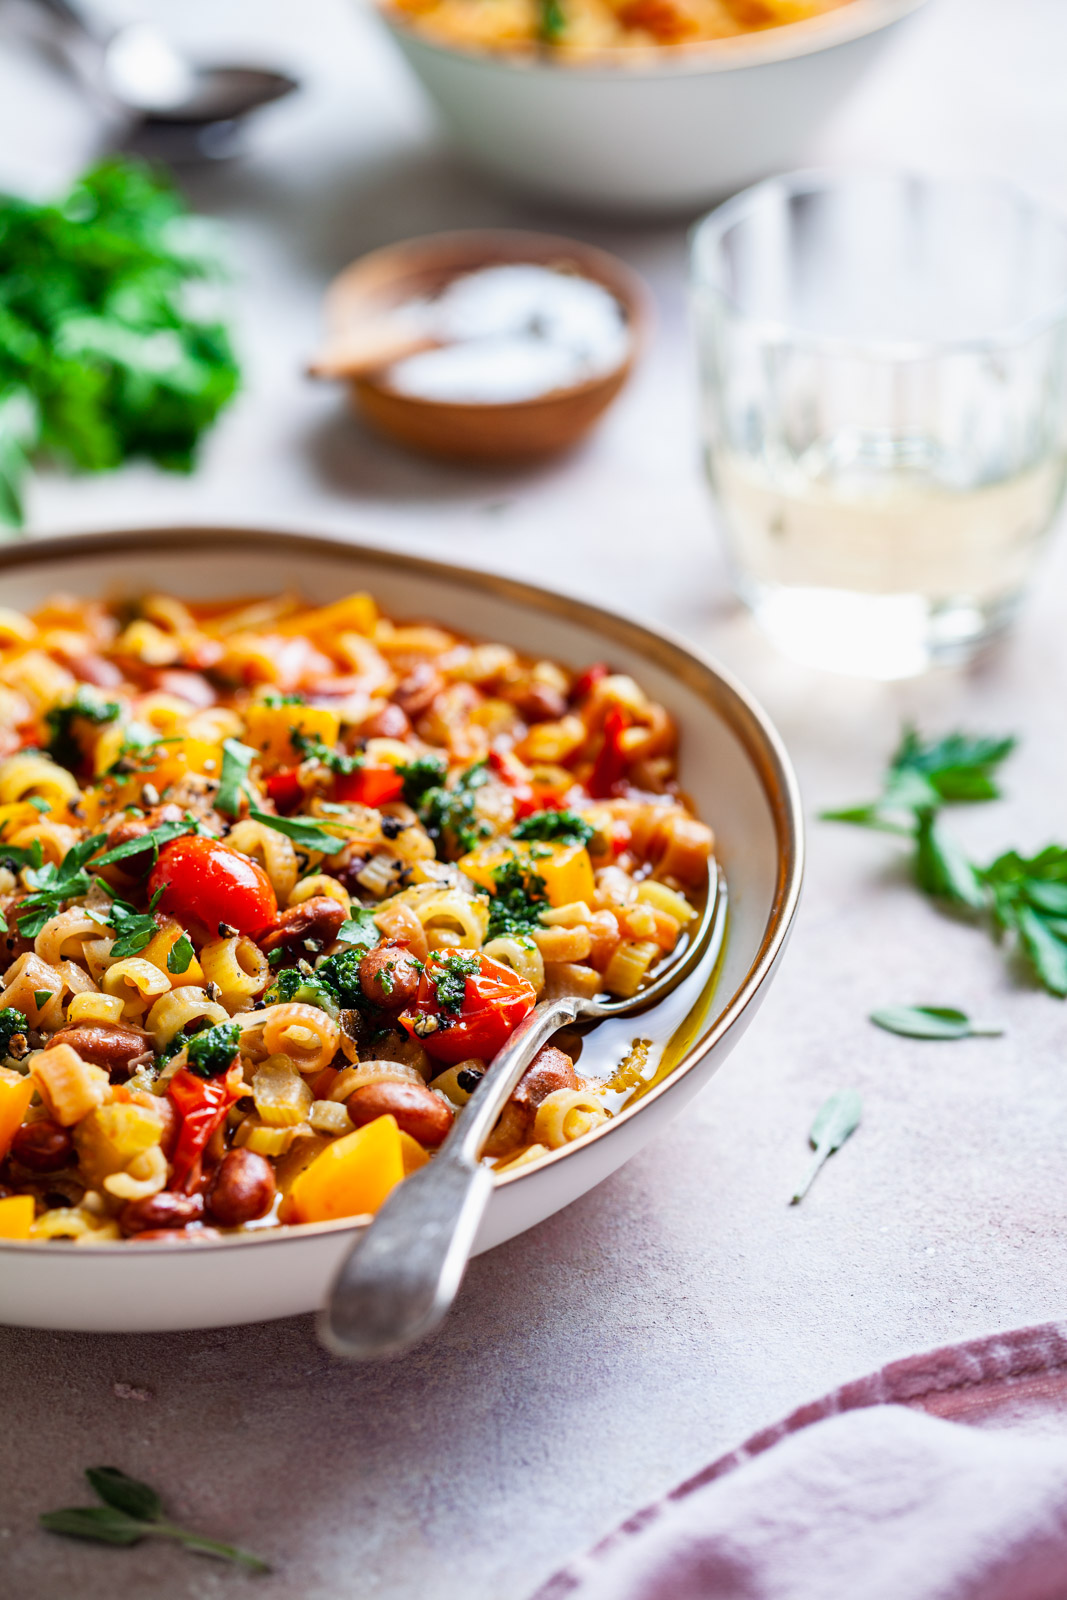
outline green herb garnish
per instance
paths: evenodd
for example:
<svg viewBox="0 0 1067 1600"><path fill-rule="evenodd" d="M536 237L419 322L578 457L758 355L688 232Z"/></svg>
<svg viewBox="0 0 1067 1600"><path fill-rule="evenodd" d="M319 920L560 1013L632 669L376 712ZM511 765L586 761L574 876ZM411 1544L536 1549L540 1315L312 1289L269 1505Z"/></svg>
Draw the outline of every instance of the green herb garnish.
<svg viewBox="0 0 1067 1600"><path fill-rule="evenodd" d="M15 198L0 198L0 521L17 526L22 522L21 491L31 458L44 454L86 471L108 470L131 457L146 457L171 470L190 470L199 437L235 393L239 374L224 327L194 315L188 303L189 285L214 273L212 263L194 252L181 198L163 175L116 156L89 170L56 205L39 205Z"/></svg>
<svg viewBox="0 0 1067 1600"><path fill-rule="evenodd" d="M1053 843L1030 858L1008 850L984 868L973 862L942 828L938 815L939 805L952 801L980 801L999 797L992 773L1015 745L1011 738L973 738L957 734L924 746L913 731L908 731L891 765L881 798L870 805L824 813L825 818L895 833L915 841L914 869L917 884L925 893L958 909L988 916L995 934L1014 933L1037 979L1053 994L1067 997L1067 848Z"/></svg>
<svg viewBox="0 0 1067 1600"><path fill-rule="evenodd" d="M197 1033L188 1041L188 1067L191 1072L203 1078L213 1078L222 1075L230 1068L239 1050L241 1031L240 1025L234 1022L213 1025Z"/></svg>
<svg viewBox="0 0 1067 1600"><path fill-rule="evenodd" d="M17 871L26 866L38 869L43 865L43 850L40 840L34 839L29 847L17 847L0 843L0 864L12 871Z"/></svg>
<svg viewBox="0 0 1067 1600"><path fill-rule="evenodd" d="M911 831L911 818L915 813L934 812L946 803L986 801L1000 797L993 774L1015 747L1014 737L986 738L955 733L925 744L914 728L906 728L885 776L882 794L877 800L849 808L822 812L822 818L888 831Z"/></svg>
<svg viewBox="0 0 1067 1600"><path fill-rule="evenodd" d="M79 684L72 699L65 704L53 706L46 712L45 719L49 732L47 750L52 759L68 768L76 768L83 758L83 752L74 730L74 722L79 721L95 726L102 726L115 720L120 715L121 707L117 702L106 700L83 684Z"/></svg>
<svg viewBox="0 0 1067 1600"><path fill-rule="evenodd" d="M223 742L223 758L219 786L214 803L215 809L225 816L237 817L240 807L241 792L248 794L248 774L251 763L256 757L256 752L248 746L231 737Z"/></svg>
<svg viewBox="0 0 1067 1600"><path fill-rule="evenodd" d="M373 948L381 941L382 935L374 919L373 913L369 908L352 907L352 914L339 927L336 937L338 941L360 947L362 951Z"/></svg>
<svg viewBox="0 0 1067 1600"><path fill-rule="evenodd" d="M266 692L259 697L258 703L273 708L285 706L302 706L306 704L304 697L298 694L284 694L278 691L271 690Z"/></svg>
<svg viewBox="0 0 1067 1600"><path fill-rule="evenodd" d="M320 740L304 734L298 729L293 729L290 733L290 742L303 759L316 761L335 773L347 775L361 768L364 764L365 758L361 752L352 754L330 747Z"/></svg>
<svg viewBox="0 0 1067 1600"><path fill-rule="evenodd" d="M798 1204L807 1192L819 1171L830 1156L838 1150L857 1129L861 1121L862 1103L858 1092L852 1088L835 1093L822 1105L811 1127L809 1138L815 1154L806 1174L791 1198L790 1204Z"/></svg>
<svg viewBox="0 0 1067 1600"><path fill-rule="evenodd" d="M279 817L252 808L249 814L252 819L281 833L306 850L317 851L329 856L339 853L344 847L344 840L327 832L309 819Z"/></svg>
<svg viewBox="0 0 1067 1600"><path fill-rule="evenodd" d="M545 810L534 813L519 821L512 830L512 836L518 840L558 842L568 844L587 845L597 831L588 820L573 810Z"/></svg>
<svg viewBox="0 0 1067 1600"><path fill-rule="evenodd" d="M191 818L162 823L155 828L128 840L106 852L95 860L93 865L97 868L115 863L146 851L151 852L151 861L142 871L142 876L154 865L163 846L181 836L197 831L197 823Z"/></svg>
<svg viewBox="0 0 1067 1600"><path fill-rule="evenodd" d="M545 43L558 44L565 34L567 25L566 16L560 0L540 0L539 38Z"/></svg>
<svg viewBox="0 0 1067 1600"><path fill-rule="evenodd" d="M295 1002L316 1006L326 1012L332 1019L337 1020L340 1008L339 998L334 989L320 973L307 974L297 968L290 968L280 972L263 997L268 1004Z"/></svg>
<svg viewBox="0 0 1067 1600"><path fill-rule="evenodd" d="M908 1037L931 1040L951 1040L977 1036L1000 1037L1004 1030L998 1026L974 1022L963 1012L955 1008L897 1005L879 1009L871 1014L870 1021L889 1032Z"/></svg>
<svg viewBox="0 0 1067 1600"><path fill-rule="evenodd" d="M514 856L495 868L493 874L495 889L489 908L488 938L507 936L528 939L532 930L541 926L541 914L549 905L544 879L529 864Z"/></svg>
<svg viewBox="0 0 1067 1600"><path fill-rule="evenodd" d="M429 975L435 989L438 1004L441 1009L453 1013L460 1013L465 999L467 978L478 975L481 969L479 957L471 952L452 951L447 953L436 952L433 967Z"/></svg>
<svg viewBox="0 0 1067 1600"><path fill-rule="evenodd" d="M29 1025L27 1017L20 1010L10 1007L0 1008L0 1059L15 1053L13 1046L16 1042L21 1042L21 1054L27 1045L26 1034Z"/></svg>
<svg viewBox="0 0 1067 1600"><path fill-rule="evenodd" d="M161 1499L154 1490L111 1466L86 1470L88 1482L104 1504L99 1506L68 1508L40 1515L40 1524L47 1530L61 1535L115 1545L132 1546L148 1536L174 1540L193 1552L236 1563L255 1573L265 1573L272 1570L267 1562L243 1549L190 1532L166 1520Z"/></svg>
<svg viewBox="0 0 1067 1600"><path fill-rule="evenodd" d="M187 971L194 956L193 946L187 935L183 933L176 941L168 953L166 963L167 969L171 974L179 975Z"/></svg>
<svg viewBox="0 0 1067 1600"><path fill-rule="evenodd" d="M399 766L397 770L403 781L403 800L418 812L430 790L442 787L447 771L447 764L443 757L431 754L417 756L413 761Z"/></svg>
<svg viewBox="0 0 1067 1600"><path fill-rule="evenodd" d="M313 976L335 996L339 1009L355 1009L361 1007L365 1001L360 980L360 965L367 946L357 946L320 960ZM380 939L379 933L372 942L376 945Z"/></svg>
<svg viewBox="0 0 1067 1600"><path fill-rule="evenodd" d="M65 901L88 894L92 881L84 865L107 839L102 833L83 841L69 851L58 866L50 862L27 870L26 877L33 891L18 904L16 916L19 931L24 937L33 938L62 907Z"/></svg>
<svg viewBox="0 0 1067 1600"><path fill-rule="evenodd" d="M490 779L486 761L479 761L461 773L452 787L438 784L423 788L421 798L414 807L425 829L434 842L439 858L452 853L465 853L474 849L478 841L489 836L492 831L490 824L476 815L475 792ZM417 789L429 774L428 766L413 781Z"/></svg>

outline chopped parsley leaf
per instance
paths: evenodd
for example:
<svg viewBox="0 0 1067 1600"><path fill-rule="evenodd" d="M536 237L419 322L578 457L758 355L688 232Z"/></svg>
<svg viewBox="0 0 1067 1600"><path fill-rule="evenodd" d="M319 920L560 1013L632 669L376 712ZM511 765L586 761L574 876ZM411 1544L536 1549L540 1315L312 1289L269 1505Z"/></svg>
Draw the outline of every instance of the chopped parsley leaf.
<svg viewBox="0 0 1067 1600"><path fill-rule="evenodd" d="M587 845L596 830L588 820L573 810L544 810L532 814L519 821L512 830L513 837L522 840L550 841L571 844Z"/></svg>
<svg viewBox="0 0 1067 1600"><path fill-rule="evenodd" d="M488 938L507 936L528 940L532 930L541 926L540 915L548 906L548 898L544 879L528 864L515 857L505 861L493 871L495 890L489 909Z"/></svg>
<svg viewBox="0 0 1067 1600"><path fill-rule="evenodd" d="M82 761L84 753L75 735L73 724L77 719L99 727L117 719L122 707L116 702L101 698L83 684L79 684L72 700L65 704L52 706L46 713L45 720L49 730L47 751L54 761L68 768L74 768Z"/></svg>
<svg viewBox="0 0 1067 1600"><path fill-rule="evenodd" d="M215 1025L200 1031L188 1041L188 1068L194 1075L204 1078L218 1077L228 1071L238 1052L241 1035L240 1025L234 1021Z"/></svg>
<svg viewBox="0 0 1067 1600"><path fill-rule="evenodd" d="M452 951L447 953L436 952L429 976L435 988L438 1006L443 1010L456 1014L461 1011L465 999L467 978L480 974L481 964L478 955L471 952Z"/></svg>

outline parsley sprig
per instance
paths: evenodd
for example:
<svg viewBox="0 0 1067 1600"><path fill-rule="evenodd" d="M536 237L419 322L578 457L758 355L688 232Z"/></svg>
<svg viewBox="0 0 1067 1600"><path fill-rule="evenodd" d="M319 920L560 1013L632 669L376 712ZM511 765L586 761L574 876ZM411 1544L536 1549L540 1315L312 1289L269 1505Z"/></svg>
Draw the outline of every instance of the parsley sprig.
<svg viewBox="0 0 1067 1600"><path fill-rule="evenodd" d="M106 835L100 834L83 841L69 850L60 865L50 862L28 869L25 876L32 890L18 905L16 917L20 934L27 938L34 938L51 918L59 912L66 901L88 894L93 882L85 864L106 840Z"/></svg>
<svg viewBox="0 0 1067 1600"><path fill-rule="evenodd" d="M941 825L938 812L945 803L985 801L1000 797L994 774L1015 746L1014 738L976 738L958 733L927 744L910 728L890 764L880 798L865 805L822 813L824 819L895 833L914 840L914 869L917 885L928 895L958 909L987 918L995 936L1013 935L1039 982L1054 995L1067 998L1067 847L1053 843L1029 857L1009 849L986 866L973 862Z"/></svg>

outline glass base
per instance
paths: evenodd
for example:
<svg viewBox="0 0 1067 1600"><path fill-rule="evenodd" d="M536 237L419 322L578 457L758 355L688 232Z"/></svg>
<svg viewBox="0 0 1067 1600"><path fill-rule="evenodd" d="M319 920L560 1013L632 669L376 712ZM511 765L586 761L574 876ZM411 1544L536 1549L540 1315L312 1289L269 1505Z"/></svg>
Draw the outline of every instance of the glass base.
<svg viewBox="0 0 1067 1600"><path fill-rule="evenodd" d="M913 677L937 666L964 664L1011 621L1019 605L1018 594L987 603L958 599L934 602L915 594L876 595L816 587L758 585L744 579L738 583L739 593L776 646L787 656L810 667L841 674L887 680Z"/></svg>

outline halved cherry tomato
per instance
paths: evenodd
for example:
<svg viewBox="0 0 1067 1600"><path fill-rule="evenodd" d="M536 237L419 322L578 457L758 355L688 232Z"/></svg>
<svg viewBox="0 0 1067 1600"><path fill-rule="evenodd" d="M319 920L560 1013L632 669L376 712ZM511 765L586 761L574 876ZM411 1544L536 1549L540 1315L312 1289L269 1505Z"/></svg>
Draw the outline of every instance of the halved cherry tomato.
<svg viewBox="0 0 1067 1600"><path fill-rule="evenodd" d="M191 836L177 839L164 846L149 879L148 892L150 897L163 888L158 907L186 924L195 918L214 931L219 923L227 923L243 934L252 935L272 924L277 916L277 900L269 878L258 864L216 839Z"/></svg>
<svg viewBox="0 0 1067 1600"><path fill-rule="evenodd" d="M377 767L362 767L350 773L337 775L335 787L336 798L342 802L361 804L375 808L399 798L403 791L403 780L397 771L390 766Z"/></svg>
<svg viewBox="0 0 1067 1600"><path fill-rule="evenodd" d="M532 987L508 968L474 952L463 950L432 952L425 965L412 1010L399 1018L408 1033L421 1043L431 1057L452 1065L470 1057L492 1058L534 1006L537 997ZM449 987L457 987L460 976L464 978L463 998L457 1010L441 1002L437 983L444 978ZM436 1029L424 1019L434 1019Z"/></svg>
<svg viewBox="0 0 1067 1600"><path fill-rule="evenodd" d="M224 1075L206 1080L183 1068L174 1073L168 1086L168 1093L182 1120L173 1156L172 1184L177 1191L194 1192L201 1176L203 1152L229 1108L244 1092L240 1066L236 1063Z"/></svg>

